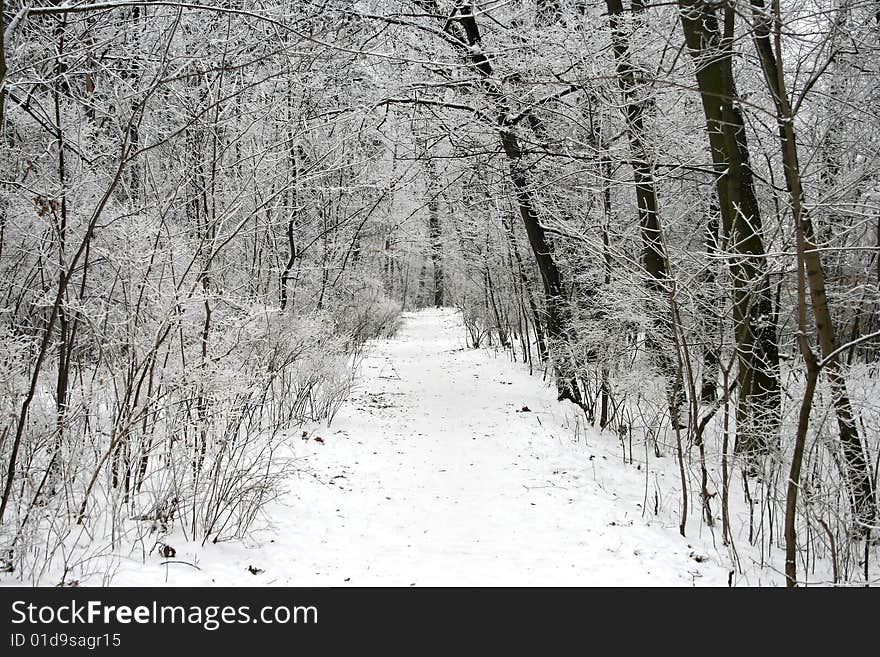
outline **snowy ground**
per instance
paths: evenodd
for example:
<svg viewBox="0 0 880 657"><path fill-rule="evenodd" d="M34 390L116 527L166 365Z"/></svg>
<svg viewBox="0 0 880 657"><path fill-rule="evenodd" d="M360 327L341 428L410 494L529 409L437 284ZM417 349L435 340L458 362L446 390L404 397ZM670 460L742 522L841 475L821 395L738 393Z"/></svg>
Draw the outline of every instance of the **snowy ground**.
<svg viewBox="0 0 880 657"><path fill-rule="evenodd" d="M303 586L386 585L728 585L727 554L713 550L711 536L684 539L678 534L675 501L665 500L661 514L641 513L646 479L640 466L623 464L615 437L584 430L582 416L574 407L558 403L546 384L501 353L464 349L464 331L454 311L407 313L396 339L372 343L355 392L331 425L313 432L324 441L301 440L299 431L290 439L304 470L289 482L289 493L268 510L272 521L246 542L202 546L171 537L166 540L178 550L175 562L163 565L159 555L123 561L112 581L118 585L278 585Z"/></svg>

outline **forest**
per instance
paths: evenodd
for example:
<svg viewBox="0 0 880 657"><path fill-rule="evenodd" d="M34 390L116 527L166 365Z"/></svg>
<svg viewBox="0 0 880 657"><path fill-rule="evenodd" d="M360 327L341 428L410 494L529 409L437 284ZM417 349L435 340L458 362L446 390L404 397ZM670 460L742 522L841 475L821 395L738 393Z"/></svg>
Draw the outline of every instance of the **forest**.
<svg viewBox="0 0 880 657"><path fill-rule="evenodd" d="M100 583L112 563L174 558L181 546L246 545L282 512L302 528L331 522L305 497L279 508L291 481L318 475L302 449L328 454L336 421L363 393L362 374L376 348L435 325L460 335L461 357L450 342L446 358L489 359L529 378L515 385L545 390L578 433L563 439L578 454L565 472L626 467L615 494L639 500L638 521L664 524L671 541L707 541L726 582L863 586L878 583L880 394L880 4L877 0L171 0L0 0L0 583L39 585ZM472 376L468 394L491 407L501 393ZM422 407L416 399L400 421L414 427ZM559 509L559 536L579 511ZM536 413L518 400L516 422ZM593 444L608 448L608 459L590 457ZM535 423L527 440L539 442L543 425Z"/></svg>

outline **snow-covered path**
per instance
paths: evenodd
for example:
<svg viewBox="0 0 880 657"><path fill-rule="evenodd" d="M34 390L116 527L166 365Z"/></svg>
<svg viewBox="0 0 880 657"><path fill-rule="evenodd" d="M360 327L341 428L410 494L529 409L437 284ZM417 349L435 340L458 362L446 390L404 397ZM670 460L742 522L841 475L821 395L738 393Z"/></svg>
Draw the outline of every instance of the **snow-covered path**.
<svg viewBox="0 0 880 657"><path fill-rule="evenodd" d="M727 572L707 535L698 542L680 537L674 524L677 500L664 498L665 513L641 515L645 481L643 469L621 463L615 438L583 429L583 419L571 406L558 403L548 386L503 353L464 349L464 331L457 314L448 310L407 313L397 338L372 343L352 399L341 409L331 427L314 430L323 441L292 439L305 471L290 481L290 492L270 509L271 523L246 544L178 545L178 558L197 561L200 571L183 565L160 566L157 560L122 566L115 584L319 585L727 585ZM264 571L252 576L248 565Z"/></svg>

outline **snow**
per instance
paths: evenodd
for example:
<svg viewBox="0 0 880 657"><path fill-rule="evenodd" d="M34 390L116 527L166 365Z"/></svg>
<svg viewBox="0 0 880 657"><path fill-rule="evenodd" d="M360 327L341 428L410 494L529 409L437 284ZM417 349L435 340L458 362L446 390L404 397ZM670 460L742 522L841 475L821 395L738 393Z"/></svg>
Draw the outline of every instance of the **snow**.
<svg viewBox="0 0 880 657"><path fill-rule="evenodd" d="M178 551L171 564L156 553L123 559L111 583L118 585L277 585L281 586L540 585L728 586L727 554L713 548L710 535L684 538L678 534L675 489L666 487L661 512L642 512L646 482L643 467L623 463L616 437L586 428L581 410L556 400L552 387L501 351L466 349L460 316L454 310L440 309L405 314L402 328L394 339L371 342L353 397L340 410L330 427L317 427L302 441L301 429L290 432L290 446L299 460L299 473L288 481L288 492L267 509L267 520L248 541L201 545L174 534L163 539Z"/></svg>

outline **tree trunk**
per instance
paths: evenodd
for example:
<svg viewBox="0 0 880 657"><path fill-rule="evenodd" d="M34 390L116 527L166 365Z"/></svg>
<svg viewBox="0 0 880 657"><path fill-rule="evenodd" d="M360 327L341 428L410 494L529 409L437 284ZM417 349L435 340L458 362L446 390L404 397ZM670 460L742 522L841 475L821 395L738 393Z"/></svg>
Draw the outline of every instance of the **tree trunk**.
<svg viewBox="0 0 880 657"><path fill-rule="evenodd" d="M814 239L812 221L803 203L804 195L799 165L793 111L788 97L780 58L781 48L775 53L771 44L769 20L762 0L751 0L754 19L754 40L762 66L765 80L776 108L780 145L790 205L798 236L798 256L804 265L818 340L824 360L820 365L826 371L835 411L854 513L862 531L868 530L873 523L875 512L870 472L848 394L845 375L837 354L837 340L826 292L826 278Z"/></svg>
<svg viewBox="0 0 880 657"><path fill-rule="evenodd" d="M288 304L290 292L289 285L291 274L297 259L296 234L299 212L299 196L298 192L299 172L299 160L297 148L291 145L289 166L292 178L288 184L288 191L290 202L288 209L288 216L286 228L286 233L288 249L288 256L280 276L279 287L281 310L285 310Z"/></svg>
<svg viewBox="0 0 880 657"><path fill-rule="evenodd" d="M513 257L515 261L523 295L528 305L534 327L539 360L542 364L547 359L544 331L539 311L525 269L511 224L505 219L503 223Z"/></svg>
<svg viewBox="0 0 880 657"><path fill-rule="evenodd" d="M716 273L714 257L718 251L718 236L719 226L717 205L713 203L709 210L709 217L706 229L705 244L709 260L701 276L697 293L702 304L703 324L703 341L700 401L705 404L713 404L717 398L717 388L720 363L721 318L722 314L721 307L723 301L717 293Z"/></svg>
<svg viewBox="0 0 880 657"><path fill-rule="evenodd" d="M654 173L643 141L645 102L638 97L638 84L629 51L629 38L623 23L625 14L622 0L606 0L611 30L612 47L616 63L617 82L624 99L623 109L632 158L638 219L642 234L642 263L651 300L653 319L653 329L646 338L646 347L653 356L658 368L667 381L666 388L671 421L676 425L681 425L682 392L676 367L664 344L670 340L672 331L668 313L663 307L669 294L669 274L663 248ZM632 12L633 17L644 9L644 5L633 3Z"/></svg>
<svg viewBox="0 0 880 657"><path fill-rule="evenodd" d="M433 305L441 308L444 304L444 280L442 260L442 228L439 213L438 191L439 182L436 170L432 159L428 156L427 161L429 195L427 203L428 207L430 254L433 270Z"/></svg>
<svg viewBox="0 0 880 657"><path fill-rule="evenodd" d="M728 263L734 289L733 317L738 364L737 451L745 455L754 467L758 453L770 451L777 446L780 420L780 389L778 369L778 351L770 285L763 242L761 220L749 161L748 146L742 114L737 107L738 98L731 65L734 18L733 6L725 7L723 35L714 5L701 0L679 0L681 21L687 45L695 64L697 82L706 121L725 241L732 253Z"/></svg>
<svg viewBox="0 0 880 657"><path fill-rule="evenodd" d="M0 38L0 136L4 135L5 115L6 86L7 64L6 59L5 38ZM0 37L4 35L6 30L5 13L5 0L0 0Z"/></svg>
<svg viewBox="0 0 880 657"><path fill-rule="evenodd" d="M481 38L471 0L464 0L458 7L458 15L456 21L446 21L444 31L450 38L451 44L464 57L480 80L487 98L497 118L497 129L501 144L507 158L512 182L518 207L542 280L545 298L546 320L546 335L548 343L564 339L567 333L564 306L564 288L562 276L555 262L549 240L536 212L523 160L523 153L518 139L510 122L510 113L505 95L495 79L492 64L481 48ZM555 363L558 399L568 399L580 405L581 397L575 376L565 364ZM418 0L421 6L435 15L443 16L435 0Z"/></svg>
<svg viewBox="0 0 880 657"><path fill-rule="evenodd" d="M546 318L545 327L548 341L552 342L564 339L566 333L564 321L564 290L562 277L553 257L546 233L537 216L521 162L522 155L516 135L508 129L501 129L502 144L509 161L511 180L514 187L520 214L542 279L546 309ZM557 364L557 392L559 400L568 399L580 405L581 401L580 392L572 375L561 365Z"/></svg>

